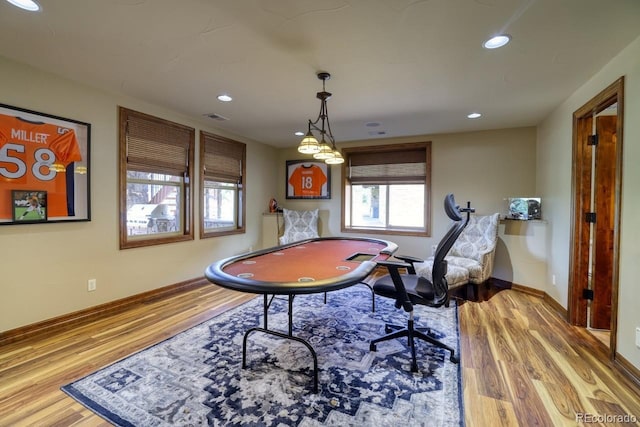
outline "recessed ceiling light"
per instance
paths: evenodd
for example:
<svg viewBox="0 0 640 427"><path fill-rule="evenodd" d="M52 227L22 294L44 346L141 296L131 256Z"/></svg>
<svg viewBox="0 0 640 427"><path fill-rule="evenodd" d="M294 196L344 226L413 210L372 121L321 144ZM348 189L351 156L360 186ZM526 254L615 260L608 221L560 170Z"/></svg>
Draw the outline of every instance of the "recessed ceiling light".
<svg viewBox="0 0 640 427"><path fill-rule="evenodd" d="M476 112L472 113L471 113L467 115L468 118L473 119L481 117L481 114Z"/></svg>
<svg viewBox="0 0 640 427"><path fill-rule="evenodd" d="M22 9L29 11L38 11L41 9L40 8L39 4L32 0L6 0L10 3Z"/></svg>
<svg viewBox="0 0 640 427"><path fill-rule="evenodd" d="M224 102L228 102L232 101L233 98L227 94L222 94L216 97L220 101Z"/></svg>
<svg viewBox="0 0 640 427"><path fill-rule="evenodd" d="M494 49L499 48L505 45L510 42L511 38L511 36L506 34L502 34L493 37L483 43L483 47L487 49Z"/></svg>
<svg viewBox="0 0 640 427"><path fill-rule="evenodd" d="M304 136L305 134L305 133L301 131L297 131L293 134L296 136Z"/></svg>

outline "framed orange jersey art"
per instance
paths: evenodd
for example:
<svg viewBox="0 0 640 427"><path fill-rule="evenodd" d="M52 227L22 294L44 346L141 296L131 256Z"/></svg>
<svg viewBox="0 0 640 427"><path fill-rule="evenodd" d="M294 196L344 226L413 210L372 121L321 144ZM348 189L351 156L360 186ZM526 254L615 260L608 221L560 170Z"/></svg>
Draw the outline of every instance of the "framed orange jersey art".
<svg viewBox="0 0 640 427"><path fill-rule="evenodd" d="M33 111L0 104L0 225L36 222L90 221L89 184L89 154L90 124ZM28 211L33 218L29 222L27 217L22 215L23 210L35 205L35 194L38 198L38 205Z"/></svg>
<svg viewBox="0 0 640 427"><path fill-rule="evenodd" d="M330 199L330 166L321 161L309 160L291 160L286 162L287 173L286 194L286 199Z"/></svg>

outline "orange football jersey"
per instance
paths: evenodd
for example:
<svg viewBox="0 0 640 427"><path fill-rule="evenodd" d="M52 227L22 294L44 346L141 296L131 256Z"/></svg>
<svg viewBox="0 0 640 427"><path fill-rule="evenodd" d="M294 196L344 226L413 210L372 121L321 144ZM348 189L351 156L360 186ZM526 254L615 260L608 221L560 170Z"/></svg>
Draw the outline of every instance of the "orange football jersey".
<svg viewBox="0 0 640 427"><path fill-rule="evenodd" d="M303 164L295 168L288 181L293 188L294 196L309 197L313 196L318 197L322 195L322 186L327 182L327 178L323 170L319 166L315 165L306 166Z"/></svg>
<svg viewBox="0 0 640 427"><path fill-rule="evenodd" d="M33 122L17 117L0 114L0 201L0 219L12 219L11 190L34 190L47 192L47 212L49 217L64 217L74 215L73 172L72 168L67 168L71 163L83 160L74 130L56 125L42 122Z"/></svg>

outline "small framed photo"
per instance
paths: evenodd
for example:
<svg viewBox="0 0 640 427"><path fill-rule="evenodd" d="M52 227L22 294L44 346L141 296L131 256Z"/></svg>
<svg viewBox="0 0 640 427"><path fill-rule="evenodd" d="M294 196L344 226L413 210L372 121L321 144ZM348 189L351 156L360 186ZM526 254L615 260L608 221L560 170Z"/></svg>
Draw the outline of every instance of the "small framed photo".
<svg viewBox="0 0 640 427"><path fill-rule="evenodd" d="M330 168L325 162L314 160L288 160L286 163L286 199L330 199L330 183L331 181Z"/></svg>
<svg viewBox="0 0 640 427"><path fill-rule="evenodd" d="M47 192L42 190L12 190L11 204L13 221L26 223L29 222L46 222L48 217L47 212Z"/></svg>

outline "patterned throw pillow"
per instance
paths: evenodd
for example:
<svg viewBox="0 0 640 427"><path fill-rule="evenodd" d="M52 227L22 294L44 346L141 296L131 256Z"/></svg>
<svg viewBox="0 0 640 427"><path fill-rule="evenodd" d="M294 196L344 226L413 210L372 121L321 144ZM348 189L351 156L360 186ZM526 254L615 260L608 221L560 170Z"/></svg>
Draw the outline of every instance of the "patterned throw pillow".
<svg viewBox="0 0 640 427"><path fill-rule="evenodd" d="M283 209L284 227L284 234L280 238L280 244L285 244L310 238L319 237L318 230L318 209L306 211L299 211Z"/></svg>

